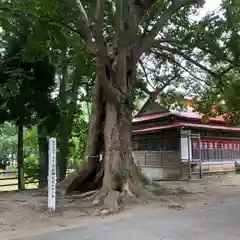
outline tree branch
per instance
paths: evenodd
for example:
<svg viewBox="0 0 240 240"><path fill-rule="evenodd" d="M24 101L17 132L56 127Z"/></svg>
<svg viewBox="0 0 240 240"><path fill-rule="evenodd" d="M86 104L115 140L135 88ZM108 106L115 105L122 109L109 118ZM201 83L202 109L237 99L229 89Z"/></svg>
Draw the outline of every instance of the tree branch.
<svg viewBox="0 0 240 240"><path fill-rule="evenodd" d="M127 17L127 22L129 29L129 42L130 44L135 42L135 40L136 40L139 27L140 17L139 9L135 4L135 0L128 0L128 4L129 10Z"/></svg>
<svg viewBox="0 0 240 240"><path fill-rule="evenodd" d="M99 77L98 75L98 80L101 86L105 91L107 95L107 96L111 101L119 106L120 105L124 102L124 97L120 90L113 86L111 80L113 76L113 73L110 59L108 55L104 37L103 34L104 14L104 10L105 0L97 0L97 3L95 15L95 22L94 33L96 41L96 45L97 49L96 50L97 61L96 68L97 66ZM107 74L106 70L107 72L108 70L108 76Z"/></svg>
<svg viewBox="0 0 240 240"><path fill-rule="evenodd" d="M157 95L159 95L166 87L170 85L173 81L174 80L179 76L179 70L177 70L174 76L168 79L163 85L163 86L157 88L154 94L156 95L154 100L156 99Z"/></svg>
<svg viewBox="0 0 240 240"><path fill-rule="evenodd" d="M219 77L223 76L224 75L233 69L235 67L232 65L228 67L222 71L219 75Z"/></svg>
<svg viewBox="0 0 240 240"><path fill-rule="evenodd" d="M142 42L138 56L139 57L146 51L147 51L154 41L154 40L157 35L162 29L165 25L172 17L179 10L183 7L201 2L203 1L201 0L173 0L171 4L165 12L163 13L158 21L147 35L143 38Z"/></svg>
<svg viewBox="0 0 240 240"><path fill-rule="evenodd" d="M147 82L150 86L153 90L154 88L154 87L149 80L148 75L146 71L145 67L141 59L138 60L142 69L145 76Z"/></svg>
<svg viewBox="0 0 240 240"><path fill-rule="evenodd" d="M214 72L201 64L195 60L188 56L182 52L180 52L177 48L173 48L161 45L158 45L161 50L165 50L173 54L175 54L182 57L189 62L198 67L204 71L215 77L220 77L227 73L235 67L232 65L228 67L219 73Z"/></svg>
<svg viewBox="0 0 240 240"><path fill-rule="evenodd" d="M97 2L95 14L95 24L94 31L96 48L96 55L98 60L98 64L97 64L100 68L99 70L103 72L105 77L103 78L108 78L108 76L106 74L106 66L111 72L111 64L110 60L108 56L107 49L105 42L105 40L103 34L104 14L104 8L105 0L97 0Z"/></svg>
<svg viewBox="0 0 240 240"><path fill-rule="evenodd" d="M152 46L160 50L163 50L173 54L175 54L182 57L189 62L193 64L201 69L206 72L213 76L217 77L218 75L214 72L201 64L195 60L188 56L184 53L179 51L178 49L169 47L168 46L164 46L159 44L160 45L154 46Z"/></svg>
<svg viewBox="0 0 240 240"><path fill-rule="evenodd" d="M211 50L207 48L202 47L201 45L199 46L193 43L184 43L184 41L179 41L175 39L167 38L164 38L160 39L156 39L153 44L153 45L157 46L159 44L166 43L171 45L179 49L185 50L189 50L191 48L193 51L195 48L200 50L207 54L213 55L211 54L213 54ZM222 61L225 61L232 65L236 64L233 60L229 59L225 53L219 47L218 51L221 51L221 53L223 57Z"/></svg>
<svg viewBox="0 0 240 240"><path fill-rule="evenodd" d="M170 78L167 82L166 81L162 87L155 88L157 89L155 91L150 93L150 95L148 99L141 108L135 116L139 116L137 115L140 114L141 110L142 109L150 102L154 102L159 94L175 79L178 75L178 70L172 78Z"/></svg>
<svg viewBox="0 0 240 240"><path fill-rule="evenodd" d="M125 17L127 13L127 10L123 0L116 0L116 37L117 47L118 45L117 55L115 60L117 65L117 75L116 80L118 85L121 86L121 91L125 94L127 94L127 75L126 77L127 68L126 64L127 58L127 50L128 38L130 38L126 35L125 28Z"/></svg>
<svg viewBox="0 0 240 240"><path fill-rule="evenodd" d="M82 15L82 17L85 23L88 27L90 30L90 23L88 17L84 8L80 0L76 0L76 1L78 8L80 11Z"/></svg>
<svg viewBox="0 0 240 240"><path fill-rule="evenodd" d="M194 78L199 81L202 82L207 83L205 84L209 85L207 82L202 79L201 79L195 75L185 67L177 61L175 60L173 56L169 56L169 55L163 53L153 52L153 53L162 57L166 59L167 59L174 64L178 65L179 67L185 71Z"/></svg>
<svg viewBox="0 0 240 240"><path fill-rule="evenodd" d="M74 33L75 32L81 33L81 37L82 35L84 39L85 40L89 50L92 54L95 54L95 44L93 40L93 35L92 30L89 19L87 15L82 3L81 4L81 0L60 0L62 1L70 8L74 11L73 12L77 11L78 15L73 20L72 18L75 29ZM68 28L74 30L74 28L71 28L69 25Z"/></svg>
<svg viewBox="0 0 240 240"><path fill-rule="evenodd" d="M157 52L151 52L153 53L167 59L173 63L177 65L185 71L191 76L197 80L198 82L206 84L209 86L211 86L208 82L202 79L201 79L195 75L189 70L186 67L182 66L182 64L175 60L173 56L170 56L166 54ZM214 77L219 77L217 78L221 77L230 71L235 67L232 66L230 66L228 67L219 73L214 73Z"/></svg>
<svg viewBox="0 0 240 240"><path fill-rule="evenodd" d="M107 53L106 45L105 44L105 40L103 34L104 15L104 8L105 0L97 0L97 2L95 14L95 22L94 33L96 40L97 52L97 56L101 58L101 61L106 61Z"/></svg>

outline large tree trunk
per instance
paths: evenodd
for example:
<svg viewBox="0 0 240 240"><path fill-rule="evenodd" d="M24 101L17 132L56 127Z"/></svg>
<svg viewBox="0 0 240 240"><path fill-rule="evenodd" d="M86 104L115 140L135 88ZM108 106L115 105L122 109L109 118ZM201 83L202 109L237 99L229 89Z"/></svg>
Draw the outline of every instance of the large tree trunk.
<svg viewBox="0 0 240 240"><path fill-rule="evenodd" d="M134 49L129 53L128 46L131 46L134 39L124 34L126 26L124 22L133 12L132 5L124 5L122 1L117 1L116 10L116 45L115 54L106 56L106 51L104 37L101 32L101 27L103 27L104 15L104 1L98 1L96 11L96 43L98 48L96 65L97 73L97 78L95 84L95 95L93 99L91 116L86 151L86 163L80 168L66 178L61 185L62 195L74 190L79 190L83 192L101 188L93 195L94 199L93 203L103 202L107 207L113 211L118 211L120 200L127 196L136 198L149 197L154 197L148 191L145 185L149 183L144 177L141 177L140 172L134 164L132 154L132 139L131 135L132 119L132 101L133 87L136 77L136 67L137 57ZM137 22L132 25L130 21L129 27L135 34L137 31ZM101 162L99 157L102 152L104 156Z"/></svg>
<svg viewBox="0 0 240 240"><path fill-rule="evenodd" d="M94 196L94 203L103 202L110 210L117 211L119 208L119 203L123 196L127 196L137 198L153 197L153 194L149 193L146 187L150 183L147 179L141 175L137 168L134 164L132 154L132 140L131 136L132 114L132 110L128 104L121 104L120 107L107 98L97 79L94 89L94 95L92 107L91 120L89 126L89 131L86 149L86 163L79 167L60 184L61 193L64 195L72 191L76 190L83 193L89 191L98 190ZM124 81L122 90L131 97L132 85L128 76ZM101 162L99 156L103 152L103 159Z"/></svg>

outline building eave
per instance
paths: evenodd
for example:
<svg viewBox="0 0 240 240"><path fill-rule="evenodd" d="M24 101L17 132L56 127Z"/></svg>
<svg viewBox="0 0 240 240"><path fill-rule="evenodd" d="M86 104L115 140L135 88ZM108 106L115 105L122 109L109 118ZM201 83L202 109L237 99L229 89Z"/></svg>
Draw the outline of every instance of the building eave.
<svg viewBox="0 0 240 240"><path fill-rule="evenodd" d="M133 123L138 123L147 121L157 119L161 119L162 117L171 116L169 115L177 116L182 118L196 120L200 120L202 119L202 115L200 113L196 112L192 112L184 111L180 112L174 111L170 111L168 112L162 113L158 113L148 114L133 118ZM212 122L225 123L226 121L223 116L218 116L214 118L211 118L210 116L209 121Z"/></svg>
<svg viewBox="0 0 240 240"><path fill-rule="evenodd" d="M165 129L178 128L183 127L200 128L212 130L218 130L228 132L239 132L240 134L240 128L238 127L233 127L212 125L202 124L186 123L182 122L178 122L176 123L165 125L160 125L152 127L144 128L135 130L134 129L132 133L134 134L147 133L164 130Z"/></svg>

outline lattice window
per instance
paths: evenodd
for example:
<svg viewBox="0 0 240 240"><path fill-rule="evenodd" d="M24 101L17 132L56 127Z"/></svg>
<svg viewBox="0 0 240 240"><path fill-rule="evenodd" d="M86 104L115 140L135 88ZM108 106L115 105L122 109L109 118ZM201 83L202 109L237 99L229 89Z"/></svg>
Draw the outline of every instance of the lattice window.
<svg viewBox="0 0 240 240"><path fill-rule="evenodd" d="M171 150L171 144L170 139L166 138L164 138L162 142L162 150L165 151Z"/></svg>
<svg viewBox="0 0 240 240"><path fill-rule="evenodd" d="M152 151L156 151L160 149L158 149L159 145L159 142L162 140L155 138L151 138L147 139L147 144L146 149Z"/></svg>
<svg viewBox="0 0 240 240"><path fill-rule="evenodd" d="M146 139L139 139L138 142L138 150L146 150Z"/></svg>
<svg viewBox="0 0 240 240"><path fill-rule="evenodd" d="M138 140L133 140L132 143L132 149L134 150L138 150Z"/></svg>

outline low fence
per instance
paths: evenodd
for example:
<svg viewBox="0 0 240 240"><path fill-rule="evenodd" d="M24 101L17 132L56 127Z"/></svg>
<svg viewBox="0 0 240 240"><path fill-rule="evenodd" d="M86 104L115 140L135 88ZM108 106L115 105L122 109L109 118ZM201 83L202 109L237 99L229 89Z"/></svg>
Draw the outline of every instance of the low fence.
<svg viewBox="0 0 240 240"><path fill-rule="evenodd" d="M18 172L16 171L3 171L1 172L0 173L0 191L11 191L18 190ZM30 181L28 180L26 178L24 183L26 188L30 188L31 189L37 188L39 181L38 180L32 181Z"/></svg>
<svg viewBox="0 0 240 240"><path fill-rule="evenodd" d="M19 190L18 187L18 172L16 171L0 171L0 192L7 191L14 191ZM32 179L25 175L24 183L25 189L37 189L39 184L39 180L36 179L38 178L32 178ZM36 170L32 169L33 173L37 175L39 174L39 170L35 169ZM67 172L68 175L70 173L74 170L72 169L68 169Z"/></svg>
<svg viewBox="0 0 240 240"><path fill-rule="evenodd" d="M189 177L189 175L196 176L196 175L200 177L203 175L218 174L232 172L236 172L240 167L240 166L236 166L235 160L230 159L226 161L222 159L211 161L195 162L191 162L190 167L188 162L180 162L180 153L176 151L133 151L135 163L144 171L146 175L154 180L169 179L180 179L185 177L185 176Z"/></svg>

